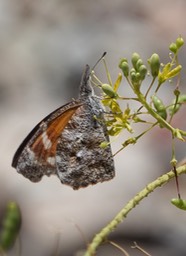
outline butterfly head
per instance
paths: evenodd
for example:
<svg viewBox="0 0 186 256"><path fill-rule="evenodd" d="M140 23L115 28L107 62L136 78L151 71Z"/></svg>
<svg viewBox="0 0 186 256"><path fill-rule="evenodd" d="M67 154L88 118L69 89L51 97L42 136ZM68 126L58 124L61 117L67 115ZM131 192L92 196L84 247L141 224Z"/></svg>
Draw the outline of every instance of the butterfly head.
<svg viewBox="0 0 186 256"><path fill-rule="evenodd" d="M90 69L89 65L86 65L85 69L82 76L80 86L79 95L80 93L80 98L85 98L92 95L93 93L93 89L91 85L89 80L90 78Z"/></svg>

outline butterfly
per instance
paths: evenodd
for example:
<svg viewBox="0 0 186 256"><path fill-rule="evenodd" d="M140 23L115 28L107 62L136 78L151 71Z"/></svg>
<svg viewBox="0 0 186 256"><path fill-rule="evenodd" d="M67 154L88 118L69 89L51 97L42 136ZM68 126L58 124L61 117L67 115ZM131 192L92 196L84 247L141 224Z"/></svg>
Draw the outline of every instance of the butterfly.
<svg viewBox="0 0 186 256"><path fill-rule="evenodd" d="M58 176L62 184L68 185L75 189L77 189L112 179L115 175L115 167L110 145L105 148L99 146L104 141L109 142L109 138L104 120L104 109L99 99L94 94L93 89L90 83L90 67L86 65L80 84L79 91L79 98L68 103L62 106L51 113L35 126L35 128L31 131L18 148L13 158L12 167L16 168L17 172L21 174L33 182L39 182L44 175L49 176L53 174Z"/></svg>

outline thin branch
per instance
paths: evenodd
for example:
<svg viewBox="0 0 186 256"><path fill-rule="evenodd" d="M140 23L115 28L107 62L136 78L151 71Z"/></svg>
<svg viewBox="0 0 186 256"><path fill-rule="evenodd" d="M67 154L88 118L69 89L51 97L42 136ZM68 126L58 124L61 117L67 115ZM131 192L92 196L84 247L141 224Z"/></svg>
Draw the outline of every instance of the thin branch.
<svg viewBox="0 0 186 256"><path fill-rule="evenodd" d="M110 223L106 226L97 234L95 236L92 241L89 245L87 250L84 255L85 256L91 256L95 255L96 251L99 246L108 236L112 231L116 229L116 228L127 216L129 212L137 206L140 202L157 188L162 186L169 182L171 179L175 177L175 173L171 170L171 171L159 177L155 180L147 185L144 189L134 196L124 207L115 217ZM177 168L177 174L178 176L184 173L186 173L186 165L184 165Z"/></svg>

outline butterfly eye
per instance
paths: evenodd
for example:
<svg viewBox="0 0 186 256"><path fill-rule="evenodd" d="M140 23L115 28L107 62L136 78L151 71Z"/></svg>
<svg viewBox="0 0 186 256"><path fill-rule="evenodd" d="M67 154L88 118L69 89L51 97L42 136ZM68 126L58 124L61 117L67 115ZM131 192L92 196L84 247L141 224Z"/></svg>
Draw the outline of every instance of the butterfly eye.
<svg viewBox="0 0 186 256"><path fill-rule="evenodd" d="M186 200L185 200L178 198L173 198L171 201L171 203L177 207L178 208L184 210L186 210Z"/></svg>

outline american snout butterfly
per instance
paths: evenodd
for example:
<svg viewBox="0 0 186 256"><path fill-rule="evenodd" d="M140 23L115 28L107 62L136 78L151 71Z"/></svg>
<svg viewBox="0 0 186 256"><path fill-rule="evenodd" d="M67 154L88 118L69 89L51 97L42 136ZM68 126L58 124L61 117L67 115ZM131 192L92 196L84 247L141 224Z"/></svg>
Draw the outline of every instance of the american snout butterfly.
<svg viewBox="0 0 186 256"><path fill-rule="evenodd" d="M86 65L85 70L82 76L79 92L79 98L68 103L57 109L51 113L35 126L16 151L11 165L20 173L33 182L39 182L43 175L47 175L56 174L63 184L69 185L74 189L109 180L113 178L115 174L114 163L110 146L103 148L100 147L101 142L109 140L106 127L104 123L104 110L99 100L93 94L93 90L89 82L90 72L90 67Z"/></svg>

